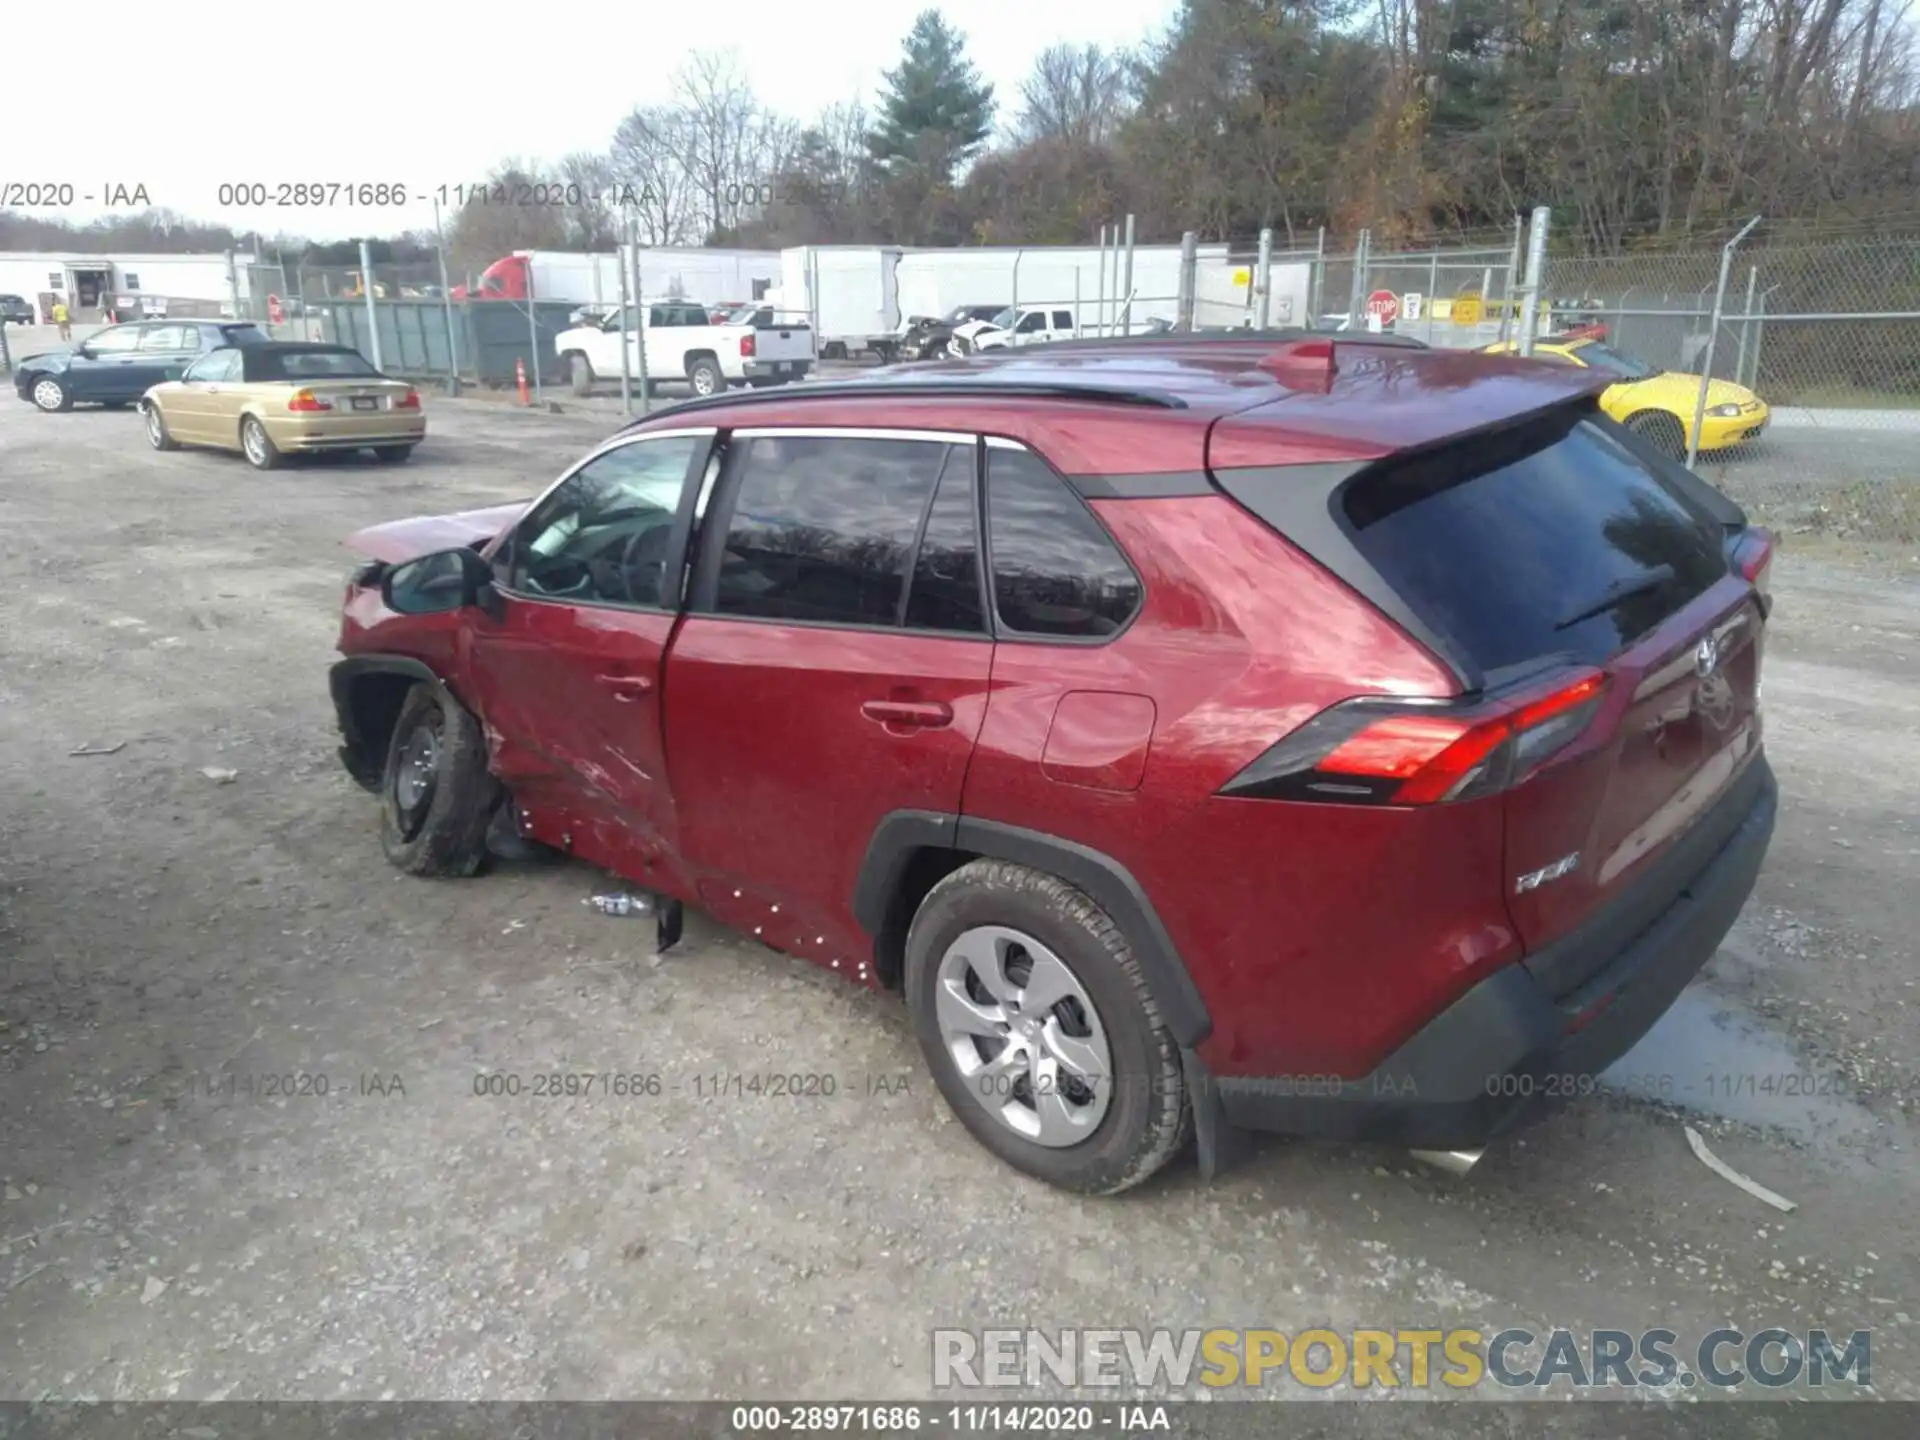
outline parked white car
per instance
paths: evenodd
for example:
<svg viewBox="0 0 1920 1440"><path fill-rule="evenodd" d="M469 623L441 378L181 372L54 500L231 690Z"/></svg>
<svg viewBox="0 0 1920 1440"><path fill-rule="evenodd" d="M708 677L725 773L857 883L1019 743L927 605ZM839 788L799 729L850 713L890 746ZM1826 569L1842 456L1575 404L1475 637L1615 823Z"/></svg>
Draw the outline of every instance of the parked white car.
<svg viewBox="0 0 1920 1440"><path fill-rule="evenodd" d="M626 341L628 373L637 381L641 373L639 340L644 335L648 382L684 381L700 396L716 394L732 385L767 386L805 378L816 360L813 332L803 323L755 324L754 306L731 314L728 324L714 325L706 308L693 302L671 301L652 304L637 333L632 306L600 323L577 326L556 336L555 348L576 394L588 394L596 383L617 380L621 373L621 344Z"/></svg>

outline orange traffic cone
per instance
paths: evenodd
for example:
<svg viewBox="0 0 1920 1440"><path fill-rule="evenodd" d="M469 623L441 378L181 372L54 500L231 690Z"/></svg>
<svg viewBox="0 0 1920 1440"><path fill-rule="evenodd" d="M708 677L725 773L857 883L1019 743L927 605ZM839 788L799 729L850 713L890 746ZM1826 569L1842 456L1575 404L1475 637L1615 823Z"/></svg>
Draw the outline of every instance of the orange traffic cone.
<svg viewBox="0 0 1920 1440"><path fill-rule="evenodd" d="M529 388L525 360L516 358L516 378L519 401L523 406L530 405Z"/></svg>

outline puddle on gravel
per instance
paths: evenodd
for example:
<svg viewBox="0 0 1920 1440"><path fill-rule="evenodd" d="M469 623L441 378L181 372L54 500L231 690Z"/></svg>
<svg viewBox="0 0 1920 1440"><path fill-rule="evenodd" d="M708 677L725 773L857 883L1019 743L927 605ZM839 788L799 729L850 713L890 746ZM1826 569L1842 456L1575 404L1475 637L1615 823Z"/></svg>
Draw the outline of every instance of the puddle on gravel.
<svg viewBox="0 0 1920 1440"><path fill-rule="evenodd" d="M1700 988L1689 988L1633 1049L1601 1075L1602 1086L1625 1097L1663 1101L1678 1107L1758 1127L1777 1129L1804 1139L1844 1139L1874 1131L1879 1122L1852 1098L1843 1078L1800 1058L1786 1039Z"/></svg>

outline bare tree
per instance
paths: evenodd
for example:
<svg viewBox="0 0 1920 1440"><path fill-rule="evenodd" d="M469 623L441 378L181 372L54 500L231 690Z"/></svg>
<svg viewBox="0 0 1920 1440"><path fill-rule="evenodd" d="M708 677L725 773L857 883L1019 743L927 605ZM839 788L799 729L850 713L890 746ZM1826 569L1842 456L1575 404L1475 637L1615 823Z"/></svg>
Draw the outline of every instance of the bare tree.
<svg viewBox="0 0 1920 1440"><path fill-rule="evenodd" d="M1113 136L1126 110L1127 68L1125 57L1107 51L1095 43L1076 47L1060 43L1039 54L1030 75L1021 88L1022 106L1015 131L1022 144L1047 139L1094 145L1107 143Z"/></svg>
<svg viewBox="0 0 1920 1440"><path fill-rule="evenodd" d="M620 227L613 196L617 184L611 154L577 151L563 159L559 167L559 174L566 187L562 217L570 245L586 251L606 251L619 244Z"/></svg>
<svg viewBox="0 0 1920 1440"><path fill-rule="evenodd" d="M681 70L676 81L677 103L684 116L682 164L699 206L705 231L736 231L766 205L766 186L792 155L798 132L793 124L763 108L742 73L737 56L731 52L695 53Z"/></svg>
<svg viewBox="0 0 1920 1440"><path fill-rule="evenodd" d="M453 216L449 231L449 255L455 268L476 271L519 249L561 249L567 238L559 208L515 203L517 187L552 183L550 175L536 163L513 159L494 169L485 191L471 195Z"/></svg>
<svg viewBox="0 0 1920 1440"><path fill-rule="evenodd" d="M610 170L617 184L633 192L641 244L657 246L695 243L701 238L694 186L684 160L692 144L690 119L678 106L655 106L635 109L617 125L609 156Z"/></svg>

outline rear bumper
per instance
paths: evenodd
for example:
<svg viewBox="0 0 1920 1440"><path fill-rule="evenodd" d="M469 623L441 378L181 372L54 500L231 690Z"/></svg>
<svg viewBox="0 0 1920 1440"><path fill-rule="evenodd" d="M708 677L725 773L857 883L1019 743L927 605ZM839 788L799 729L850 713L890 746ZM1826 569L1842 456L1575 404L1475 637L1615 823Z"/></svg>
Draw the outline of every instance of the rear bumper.
<svg viewBox="0 0 1920 1440"><path fill-rule="evenodd" d="M813 364L812 360L770 361L753 360L742 363L743 376L747 379L802 379L809 373Z"/></svg>
<svg viewBox="0 0 1920 1440"><path fill-rule="evenodd" d="M308 420L268 419L266 428L276 447L283 451L302 451L361 448L417 443L424 438L426 427L424 415L407 417L389 412L374 412L363 415L347 415Z"/></svg>
<svg viewBox="0 0 1920 1440"><path fill-rule="evenodd" d="M1620 936L1620 916L1636 910L1632 894L1552 948L1556 954L1509 965L1476 985L1411 1037L1368 1075L1357 1079L1317 1076L1210 1079L1204 1088L1217 1097L1217 1121L1229 1127L1282 1132L1312 1138L1376 1141L1433 1150L1476 1149L1559 1101L1595 1092L1596 1077L1637 1043L1713 955L1751 892L1772 837L1777 809L1777 786L1763 752L1731 786L1726 800L1744 812L1729 816L1730 833L1708 856L1682 844L1674 859L1686 872L1649 875L1641 884L1678 889L1669 902L1628 937ZM1566 969L1569 955L1587 976L1574 992L1557 998L1537 976ZM1588 968L1596 944L1608 951L1599 968Z"/></svg>

